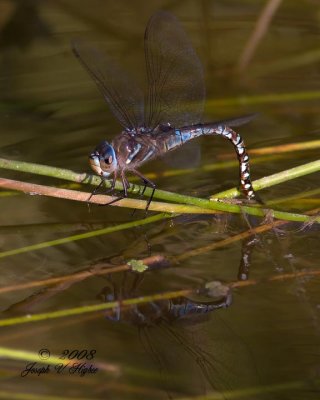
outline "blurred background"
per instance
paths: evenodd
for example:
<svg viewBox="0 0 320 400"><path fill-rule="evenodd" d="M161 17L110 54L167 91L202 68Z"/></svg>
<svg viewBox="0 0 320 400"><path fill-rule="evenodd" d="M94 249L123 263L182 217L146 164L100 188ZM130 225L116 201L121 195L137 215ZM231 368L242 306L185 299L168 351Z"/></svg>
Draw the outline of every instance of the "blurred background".
<svg viewBox="0 0 320 400"><path fill-rule="evenodd" d="M245 141L249 154L258 148L319 140L320 124L319 102L320 94L320 5L318 0L230 0L170 1L0 0L0 157L89 172L87 156L102 139L110 140L122 130L91 79L71 52L71 39L80 37L94 42L126 69L140 83L144 78L143 34L150 16L159 10L168 10L180 20L204 66L207 98L203 121L209 122L257 112L257 119L238 129ZM44 399L49 395L61 398L129 399L142 398L215 398L212 393L223 392L223 398L270 399L318 399L320 328L318 278L302 276L275 283L262 283L233 291L233 305L193 324L172 325L166 320L142 330L129 320L116 322L101 313L2 328L0 334L1 346L36 352L47 347L52 354L59 355L66 349L96 349L95 364L100 367L98 373L82 377L70 374L20 377L26 361L4 359L0 361L3 398L13 398L18 393ZM236 280L243 249L240 241L213 251L200 250L205 246L247 229L247 223L240 215L228 218L200 218L182 217L63 245L1 258L2 287L45 279L87 270L101 260L113 265L159 253L172 258L193 249L200 249L197 255L186 259L172 268L148 273L137 290L131 276L116 276L111 283L106 277L95 277L54 290L34 289L0 291L2 318L97 303L103 293L117 292L140 295L196 287L212 280L227 282ZM5 251L131 221L130 210L111 207L88 207L84 204L36 196L2 194L1 200L0 227L1 250ZM156 173L157 188L203 197L238 185L238 166L213 172L205 167L225 159L233 150L222 138L202 138L195 153L181 153L173 165L161 159L146 164L141 171L146 174ZM250 274L253 279L265 281L273 276L316 270L319 266L319 229L316 225L306 228L292 224L278 234L274 232L259 236L259 245L251 253ZM300 203L287 201L283 209L304 212L319 206L318 187L320 174L314 174L262 191L260 196L266 201L314 193L310 198ZM315 160L319 155L318 147L307 150L252 158L251 172L254 179ZM51 185L62 183L54 179L3 170L1 176ZM193 168L182 175L174 172L185 167Z"/></svg>

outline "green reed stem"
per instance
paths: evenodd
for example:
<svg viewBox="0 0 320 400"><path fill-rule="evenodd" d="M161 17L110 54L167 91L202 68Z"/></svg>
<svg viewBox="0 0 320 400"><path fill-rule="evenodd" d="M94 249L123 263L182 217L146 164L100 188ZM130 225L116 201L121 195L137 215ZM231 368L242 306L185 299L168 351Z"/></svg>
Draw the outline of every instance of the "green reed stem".
<svg viewBox="0 0 320 400"><path fill-rule="evenodd" d="M282 183L286 182L292 179L294 179L316 172L320 172L320 159L312 162L296 167L259 179L253 182L253 186L256 191ZM234 188L229 190L222 192L216 195L211 196L211 199L220 198L225 198L236 197L240 195L239 189Z"/></svg>
<svg viewBox="0 0 320 400"><path fill-rule="evenodd" d="M0 327L9 326L26 323L46 320L85 314L85 313L89 313L122 307L130 306L162 300L176 298L182 296L187 296L194 291L190 289L176 291L163 293L146 296L141 296L137 298L126 299L106 303L102 303L86 306L77 307L73 308L50 312L10 318L4 319L0 319Z"/></svg>
<svg viewBox="0 0 320 400"><path fill-rule="evenodd" d="M257 206L250 206L234 204L212 200L227 196L234 197L238 195L239 191L235 188L228 191L218 193L209 200L169 192L157 189L154 197L171 202L193 205L203 208L234 213L245 213L256 216L265 217L266 211ZM95 185L100 183L100 177L87 174L80 174L64 169L30 163L7 160L0 158L0 168L5 168L18 171L38 174L77 182L88 183ZM267 187L315 172L320 170L320 160L319 160L281 172L259 180L253 183L254 188L257 190ZM272 210L272 214L274 218L300 222L306 222L310 220L309 216L285 212ZM132 184L129 190L132 193L137 194L141 193L141 186ZM150 196L152 190L147 188L145 192L145 196ZM123 186L118 182L115 189L121 190ZM110 187L110 184L107 180L106 187ZM318 219L313 219L316 223L320 218ZM169 209L163 211L168 211Z"/></svg>
<svg viewBox="0 0 320 400"><path fill-rule="evenodd" d="M0 357L3 358L7 358L16 360L20 360L34 362L49 364L53 365L60 364L67 364L67 362L57 356L49 355L51 356L45 359L42 359L38 352L33 352L22 350L17 350L9 348L4 347L0 347Z"/></svg>

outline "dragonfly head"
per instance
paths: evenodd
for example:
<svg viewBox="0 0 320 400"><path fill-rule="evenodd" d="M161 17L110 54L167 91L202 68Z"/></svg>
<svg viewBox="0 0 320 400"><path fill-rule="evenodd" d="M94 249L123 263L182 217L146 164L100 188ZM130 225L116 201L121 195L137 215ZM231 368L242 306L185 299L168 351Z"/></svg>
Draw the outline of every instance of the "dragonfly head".
<svg viewBox="0 0 320 400"><path fill-rule="evenodd" d="M89 156L89 163L91 167L96 174L100 176L107 177L113 172L114 172L117 167L117 160L116 155L114 149L107 141L104 141L99 144Z"/></svg>

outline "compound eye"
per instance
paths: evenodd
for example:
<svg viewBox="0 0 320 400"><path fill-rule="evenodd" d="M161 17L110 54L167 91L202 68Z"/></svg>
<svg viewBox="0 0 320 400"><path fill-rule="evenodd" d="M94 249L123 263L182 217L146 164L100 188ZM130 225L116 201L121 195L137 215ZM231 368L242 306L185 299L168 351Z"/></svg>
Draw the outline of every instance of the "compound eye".
<svg viewBox="0 0 320 400"><path fill-rule="evenodd" d="M106 164L112 164L113 160L113 158L111 154L110 156L105 158L104 160Z"/></svg>

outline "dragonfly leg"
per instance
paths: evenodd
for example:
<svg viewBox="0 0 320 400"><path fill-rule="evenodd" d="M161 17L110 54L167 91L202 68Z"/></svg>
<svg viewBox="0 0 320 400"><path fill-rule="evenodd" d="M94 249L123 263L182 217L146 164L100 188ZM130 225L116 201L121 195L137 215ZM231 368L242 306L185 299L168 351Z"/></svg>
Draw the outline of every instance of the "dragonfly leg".
<svg viewBox="0 0 320 400"><path fill-rule="evenodd" d="M114 192L115 188L115 187L117 176L116 172L114 172L113 179L112 178L111 187L104 193L110 193Z"/></svg>
<svg viewBox="0 0 320 400"><path fill-rule="evenodd" d="M128 181L125 175L124 171L122 171L121 174L121 179L123 187L123 197L126 198L128 197L128 195L127 191L129 187L130 186Z"/></svg>
<svg viewBox="0 0 320 400"><path fill-rule="evenodd" d="M105 182L105 178L101 177L101 181L98 186L96 186L94 190L92 192L87 201L88 202L90 202L91 198L96 194L97 194L97 193L101 187Z"/></svg>
<svg viewBox="0 0 320 400"><path fill-rule="evenodd" d="M90 202L91 198L98 193L99 190L102 186L105 183L106 179L105 177L101 177L101 181L99 184L93 191L89 197L87 201L88 202ZM114 190L116 182L117 175L115 172L111 181L111 187L102 193L105 194L112 193Z"/></svg>
<svg viewBox="0 0 320 400"><path fill-rule="evenodd" d="M130 188L130 184L126 177L124 173L122 173L122 179L123 181L121 182L124 182L126 188L128 189Z"/></svg>
<svg viewBox="0 0 320 400"><path fill-rule="evenodd" d="M144 187L140 195L142 197L147 187L151 188L152 190L152 192L147 202L146 209L145 207L145 211L146 215L153 198L156 189L156 185L151 181L143 175L138 171L136 170L132 170L132 172L136 175L143 181L144 185Z"/></svg>
<svg viewBox="0 0 320 400"><path fill-rule="evenodd" d="M128 195L127 191L129 187L129 183L126 178L124 173L122 170L121 174L121 178L123 189L121 193L120 191L120 195L116 198L105 204L106 205L110 205L115 203L123 199L128 197Z"/></svg>

